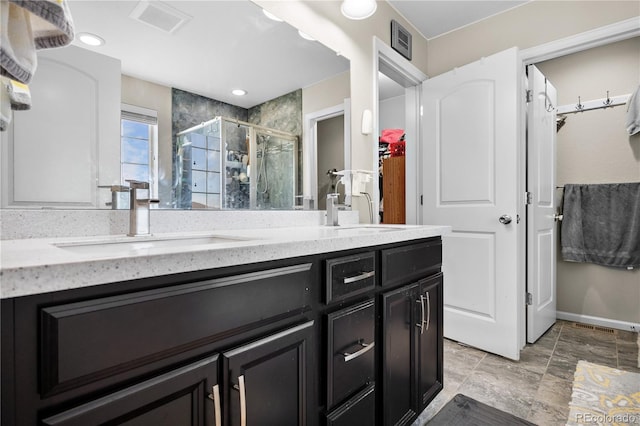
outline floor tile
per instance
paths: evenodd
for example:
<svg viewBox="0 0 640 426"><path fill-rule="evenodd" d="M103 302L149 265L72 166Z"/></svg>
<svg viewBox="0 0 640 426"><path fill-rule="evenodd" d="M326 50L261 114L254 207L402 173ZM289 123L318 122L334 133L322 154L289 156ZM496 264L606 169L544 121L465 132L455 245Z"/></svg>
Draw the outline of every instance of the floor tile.
<svg viewBox="0 0 640 426"><path fill-rule="evenodd" d="M563 380L549 374L545 374L542 379L536 394L536 400L544 403L548 405L553 405L561 407L567 407L571 399L572 387L572 380Z"/></svg>
<svg viewBox="0 0 640 426"><path fill-rule="evenodd" d="M561 407L544 403L540 401L535 401L532 405L530 412L526 420L541 426L563 426L566 424L569 414L569 407Z"/></svg>
<svg viewBox="0 0 640 426"><path fill-rule="evenodd" d="M513 361L444 339L444 388L415 422L414 426L424 425L434 415L458 392L489 405L513 414L536 424L545 426L564 425L568 418L574 372L579 359L629 371L639 372L638 359L637 333L616 330L615 334L575 327L572 322L558 321L533 344L527 344L521 352L520 361Z"/></svg>

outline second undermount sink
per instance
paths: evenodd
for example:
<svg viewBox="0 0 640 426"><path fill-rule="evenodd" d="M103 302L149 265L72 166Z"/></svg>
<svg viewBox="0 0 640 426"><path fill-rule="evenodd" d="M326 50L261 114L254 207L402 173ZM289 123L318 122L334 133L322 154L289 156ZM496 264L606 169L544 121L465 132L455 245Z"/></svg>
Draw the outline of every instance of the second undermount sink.
<svg viewBox="0 0 640 426"><path fill-rule="evenodd" d="M354 226L346 226L342 227L340 226L328 228L334 230L339 233L367 234L375 234L383 232L396 231L400 230L400 228L388 226L372 225L358 225Z"/></svg>
<svg viewBox="0 0 640 426"><path fill-rule="evenodd" d="M96 240L77 242L59 243L53 244L58 248L77 253L86 254L101 255L132 254L149 252L149 250L161 248L178 248L209 245L214 245L234 243L251 240L246 238L212 235L197 235L199 236L178 237L180 236L163 237L147 236L125 237L113 239Z"/></svg>

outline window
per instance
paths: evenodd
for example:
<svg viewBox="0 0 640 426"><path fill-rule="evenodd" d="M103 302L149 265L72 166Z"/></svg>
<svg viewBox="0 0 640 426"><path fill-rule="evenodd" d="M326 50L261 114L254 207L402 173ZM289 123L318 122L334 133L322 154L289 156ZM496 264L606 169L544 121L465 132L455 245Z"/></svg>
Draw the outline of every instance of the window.
<svg viewBox="0 0 640 426"><path fill-rule="evenodd" d="M158 139L157 112L152 110L122 103L121 112L121 181L122 185L128 185L127 180L135 180L149 182L150 188L149 198L158 199L158 163L157 159Z"/></svg>

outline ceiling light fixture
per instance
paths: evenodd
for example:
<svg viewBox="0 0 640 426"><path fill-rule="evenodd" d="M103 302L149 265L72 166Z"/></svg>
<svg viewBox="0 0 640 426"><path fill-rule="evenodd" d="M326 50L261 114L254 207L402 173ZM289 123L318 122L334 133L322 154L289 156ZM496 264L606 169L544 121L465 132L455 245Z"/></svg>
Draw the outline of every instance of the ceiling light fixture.
<svg viewBox="0 0 640 426"><path fill-rule="evenodd" d="M341 11L344 16L350 19L355 20L362 20L367 18L373 15L377 9L377 5L375 0L343 0L341 7Z"/></svg>
<svg viewBox="0 0 640 426"><path fill-rule="evenodd" d="M233 95L239 96L243 96L247 94L247 91L246 91L242 89L233 89L232 92Z"/></svg>
<svg viewBox="0 0 640 426"><path fill-rule="evenodd" d="M307 40L314 41L316 41L316 39L305 33L299 30L298 31L299 35L303 38Z"/></svg>
<svg viewBox="0 0 640 426"><path fill-rule="evenodd" d="M76 34L76 36L78 40L87 45L92 46L101 46L105 44L105 40L98 36L94 34L83 32L81 32Z"/></svg>
<svg viewBox="0 0 640 426"><path fill-rule="evenodd" d="M283 20L271 13L264 9L262 9L263 12L265 16L274 21L279 22L283 22Z"/></svg>

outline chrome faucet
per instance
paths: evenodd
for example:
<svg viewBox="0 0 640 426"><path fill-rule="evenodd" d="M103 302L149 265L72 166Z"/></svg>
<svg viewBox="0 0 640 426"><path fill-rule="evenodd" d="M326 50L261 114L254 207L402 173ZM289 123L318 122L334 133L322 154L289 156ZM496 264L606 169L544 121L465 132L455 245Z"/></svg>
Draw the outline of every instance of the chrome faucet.
<svg viewBox="0 0 640 426"><path fill-rule="evenodd" d="M135 180L127 180L130 185L130 217L129 224L130 226L128 236L148 235L150 232L150 209L149 205L150 201L150 197L142 199L138 199L137 194L137 189L149 189L149 183Z"/></svg>
<svg viewBox="0 0 640 426"><path fill-rule="evenodd" d="M339 226L338 219L338 193L328 193L326 200L326 226Z"/></svg>

